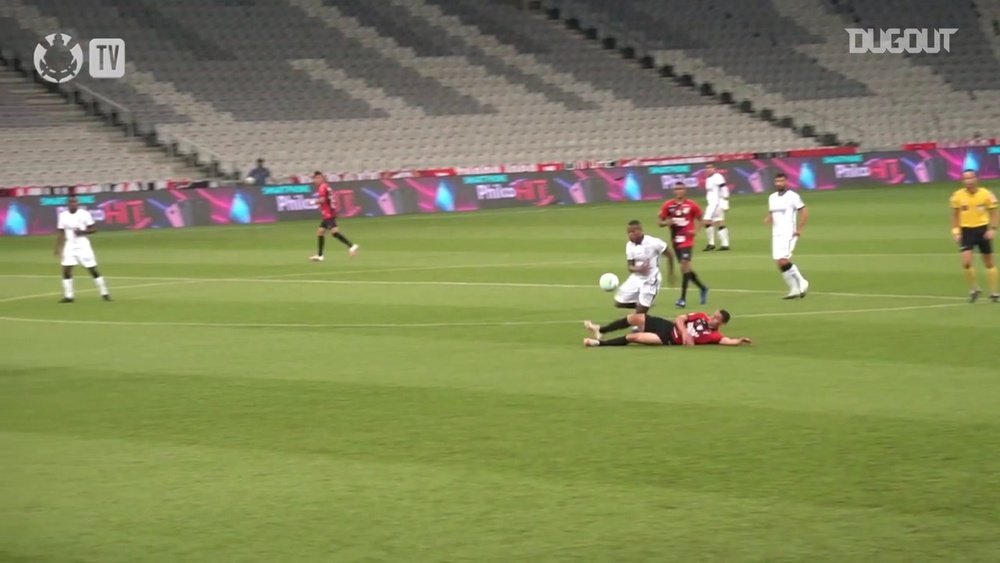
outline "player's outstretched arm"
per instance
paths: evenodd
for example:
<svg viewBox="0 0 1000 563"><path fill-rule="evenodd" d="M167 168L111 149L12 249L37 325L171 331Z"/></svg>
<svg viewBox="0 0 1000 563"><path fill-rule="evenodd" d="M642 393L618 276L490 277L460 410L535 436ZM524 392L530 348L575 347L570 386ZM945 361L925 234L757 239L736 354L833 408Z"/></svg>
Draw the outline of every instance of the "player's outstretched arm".
<svg viewBox="0 0 1000 563"><path fill-rule="evenodd" d="M61 229L57 231L57 238L54 250L54 255L58 256L62 254L61 253L65 245L65 232Z"/></svg>
<svg viewBox="0 0 1000 563"><path fill-rule="evenodd" d="M752 344L752 339L744 337L736 338L723 337L719 342L720 345L727 346L735 346L748 345Z"/></svg>

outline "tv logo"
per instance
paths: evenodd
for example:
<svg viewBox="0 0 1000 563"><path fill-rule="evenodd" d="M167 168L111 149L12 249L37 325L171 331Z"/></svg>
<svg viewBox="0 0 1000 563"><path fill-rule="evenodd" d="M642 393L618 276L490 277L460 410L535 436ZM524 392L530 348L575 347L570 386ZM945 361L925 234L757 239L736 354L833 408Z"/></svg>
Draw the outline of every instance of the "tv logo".
<svg viewBox="0 0 1000 563"><path fill-rule="evenodd" d="M61 33L53 33L43 38L35 47L33 59L36 72L46 81L59 84L70 81L81 72L84 61L83 50L79 42L67 34ZM91 77L116 79L125 76L125 41L118 38L94 38L89 41L88 51L89 73Z"/></svg>
<svg viewBox="0 0 1000 563"><path fill-rule="evenodd" d="M884 53L899 54L905 52L911 54L921 53L936 54L942 51L950 53L950 40L952 35L957 32L958 28L943 28L934 30L913 28L894 28L879 30L879 39L877 47L875 40L876 30L872 29L850 28L845 28L849 35L849 53L853 54L870 53L880 54Z"/></svg>

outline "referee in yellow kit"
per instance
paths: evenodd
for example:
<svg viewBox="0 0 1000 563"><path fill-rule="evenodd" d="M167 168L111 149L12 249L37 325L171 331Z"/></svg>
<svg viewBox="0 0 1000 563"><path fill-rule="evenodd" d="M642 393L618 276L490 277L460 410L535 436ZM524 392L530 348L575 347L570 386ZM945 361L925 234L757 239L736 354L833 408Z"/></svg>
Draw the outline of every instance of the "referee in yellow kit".
<svg viewBox="0 0 1000 563"><path fill-rule="evenodd" d="M993 258L993 243L1000 219L997 197L989 190L979 186L975 171L966 169L963 173L963 186L952 194L950 201L953 212L952 223L952 233L955 240L960 246L963 268L970 287L970 303L975 302L981 295L973 262L973 250L978 247L987 271L991 293L990 297L993 302L1000 302L1000 288L998 288L998 271Z"/></svg>

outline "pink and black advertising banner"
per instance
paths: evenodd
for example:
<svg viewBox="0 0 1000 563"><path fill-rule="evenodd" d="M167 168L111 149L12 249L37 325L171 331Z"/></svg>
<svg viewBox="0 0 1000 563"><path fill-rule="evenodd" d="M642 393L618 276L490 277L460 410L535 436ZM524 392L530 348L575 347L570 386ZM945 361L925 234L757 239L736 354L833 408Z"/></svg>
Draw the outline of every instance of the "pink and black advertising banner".
<svg viewBox="0 0 1000 563"><path fill-rule="evenodd" d="M698 191L704 184L706 158L662 164L643 164L635 161L617 167L374 179L339 182L332 185L340 217L365 217L410 214L471 212L476 210L615 202L659 200L669 197L672 186L678 181ZM874 186L897 187L935 182L958 182L964 170L974 170L985 180L1000 178L1000 145L844 154L760 157L716 161L733 195L769 192L775 175L784 172L795 189L817 191ZM117 230L217 225L240 225L304 219L319 220L312 187L309 183L259 186L242 185L138 192L78 194L81 205L91 210L102 229ZM54 233L58 212L66 206L66 195L0 198L0 236L18 236Z"/></svg>

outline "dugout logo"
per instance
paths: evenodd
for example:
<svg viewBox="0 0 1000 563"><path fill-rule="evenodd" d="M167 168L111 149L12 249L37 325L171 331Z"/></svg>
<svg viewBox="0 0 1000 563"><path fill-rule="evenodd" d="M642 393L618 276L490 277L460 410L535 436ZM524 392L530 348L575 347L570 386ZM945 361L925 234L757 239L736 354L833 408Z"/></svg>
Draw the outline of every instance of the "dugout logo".
<svg viewBox="0 0 1000 563"><path fill-rule="evenodd" d="M880 54L884 53L897 54L905 53L912 54L924 53L935 54L942 52L950 53L950 44L951 36L957 32L957 28L924 29L918 28L893 28L877 30L873 29L851 28L844 28L849 35L849 53L854 54L871 53Z"/></svg>
<svg viewBox="0 0 1000 563"><path fill-rule="evenodd" d="M35 70L41 78L49 82L59 84L70 81L81 72L85 61L82 47L76 39L65 33L54 33L46 36L36 45L33 55ZM123 78L125 71L125 45L123 39L113 38L93 38L88 43L88 68L91 78Z"/></svg>

